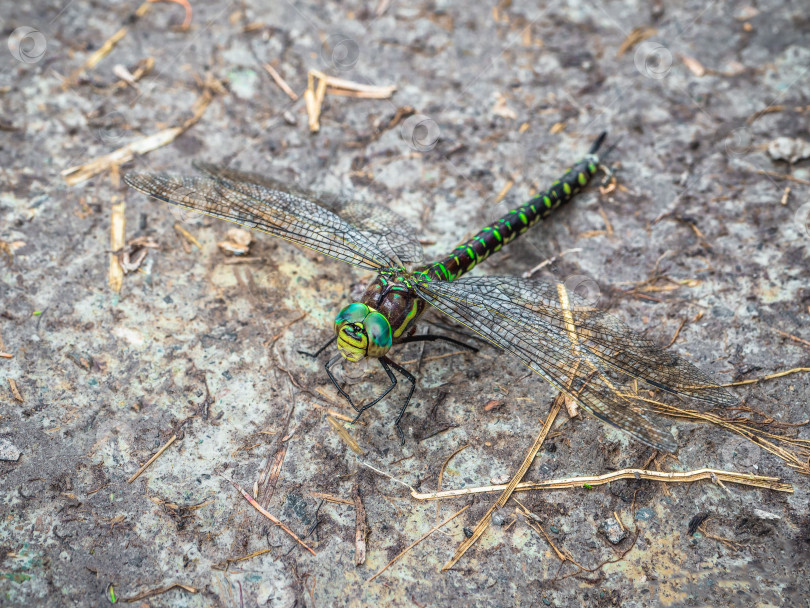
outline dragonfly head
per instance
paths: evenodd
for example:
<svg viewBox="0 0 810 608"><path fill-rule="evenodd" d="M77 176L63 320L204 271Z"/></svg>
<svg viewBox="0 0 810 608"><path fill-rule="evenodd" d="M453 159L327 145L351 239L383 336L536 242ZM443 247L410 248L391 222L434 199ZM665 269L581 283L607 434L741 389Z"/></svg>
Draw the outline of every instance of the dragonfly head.
<svg viewBox="0 0 810 608"><path fill-rule="evenodd" d="M383 357L392 346L392 333L390 325L384 315L362 303L355 302L342 309L335 319L335 329L338 350L344 358L352 362L356 362L366 357Z"/></svg>

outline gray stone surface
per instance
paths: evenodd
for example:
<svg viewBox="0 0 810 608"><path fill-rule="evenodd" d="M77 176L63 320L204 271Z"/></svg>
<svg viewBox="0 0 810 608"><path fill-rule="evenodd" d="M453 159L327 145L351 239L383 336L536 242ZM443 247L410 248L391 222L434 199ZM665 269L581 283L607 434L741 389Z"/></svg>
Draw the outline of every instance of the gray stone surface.
<svg viewBox="0 0 810 608"><path fill-rule="evenodd" d="M664 344L688 320L672 348L726 382L808 365L807 341L810 186L757 173L760 169L810 179L808 160L789 166L766 155L775 137L809 140L810 24L803 3L661 2L508 2L498 7L451 2L387 3L381 15L365 3L195 2L192 28L181 32L182 7L155 3L142 18L132 19L135 3L7 2L1 14L9 48L0 64L0 240L13 245L13 262L0 264L0 333L11 359L0 359L0 435L23 451L18 462L0 462L0 605L102 606L110 584L120 598L179 582L197 588L196 595L177 588L135 604L154 606L430 605L521 606L800 606L808 602L808 479L768 453L716 427L670 421L679 443L678 459L658 458L663 471L713 467L779 476L796 487L794 495L700 481L687 487L623 481L593 489L530 493L518 498L542 520L551 541L587 568L612 560L597 571L576 574L521 517L513 525L493 526L450 573L438 571L495 497L462 498L441 504L441 518L471 502L471 509L420 544L370 584L368 578L437 522L436 505L415 502L404 486L364 468L327 422L325 408L349 411L316 391L332 391L319 365L296 354L327 339L334 314L370 276L259 234L251 249L264 262L231 266L216 245L230 226L201 216L185 223L203 247L184 251L171 210L114 184L107 174L68 188L59 172L187 119L205 73L228 83L200 121L179 139L122 168L188 170L193 159L227 162L319 189L341 190L395 208L423 233L429 256L439 254L558 176L601 130L609 130L623 188L603 196L594 188L474 272L517 274L573 248L539 274L548 281L589 277L603 306ZM391 425L400 389L351 430L368 463L421 490L433 490L444 459L466 443L444 473L444 488L482 485L516 469L555 393L496 349L433 360L454 347L410 345L394 354L419 376L402 448ZM526 476L529 480L598 473L647 463L650 451L585 415L560 424ZM303 100L293 104L261 66L272 62L299 94L311 67L359 82L398 86L391 101L327 96L319 134L309 134ZM114 199L126 199L127 237L150 236L160 244L116 296L107 286L110 210ZM788 423L806 421L810 377L800 374L732 389L749 405ZM224 477L252 492L280 455L284 455L275 490L262 504L302 536L318 521L310 537L315 558L252 509ZM399 126L381 129L405 105L428 118L440 139L420 153ZM356 487L365 505L370 531L366 564L354 566L355 508L314 498L315 491L351 500ZM125 24L129 31L99 65L62 87L94 50ZM156 68L134 88L114 87L117 63L131 69L150 56ZM614 548L598 530L616 512L632 532ZM622 42L636 26L657 29L649 39L618 56ZM179 437L133 485L126 481L173 434ZM703 511L709 532L742 544L733 547L686 528ZM350 390L365 398L379 391L384 377L376 373ZM632 286L654 278L643 298L625 294ZM17 402L7 388L14 378L25 401ZM225 566L229 560L267 549L266 553ZM701 77L689 68L690 58L707 69ZM502 203L495 196L514 181ZM485 412L493 398L505 405Z"/></svg>

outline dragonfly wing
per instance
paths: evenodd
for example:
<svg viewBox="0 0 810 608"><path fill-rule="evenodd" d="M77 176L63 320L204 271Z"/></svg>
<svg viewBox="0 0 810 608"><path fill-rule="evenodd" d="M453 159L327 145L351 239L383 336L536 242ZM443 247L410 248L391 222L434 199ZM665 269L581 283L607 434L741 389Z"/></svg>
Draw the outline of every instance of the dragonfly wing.
<svg viewBox="0 0 810 608"><path fill-rule="evenodd" d="M375 271L398 266L397 259L382 249L360 229L349 223L315 199L309 198L301 192L287 189L270 188L259 183L232 180L223 176L211 177L191 177L162 174L130 173L123 178L128 185L156 199L265 232L362 268Z"/></svg>
<svg viewBox="0 0 810 608"><path fill-rule="evenodd" d="M575 294L568 292L569 308L578 344L593 362L605 368L612 368L667 392L692 398L717 406L732 406L737 404L737 399L725 389L717 385L710 376L689 362L668 351L663 350L653 341L635 332L616 317L598 308L589 305ZM556 335L569 340L571 336L565 328L565 313L561 304L559 286L513 277L504 277L496 281L499 290L506 299L540 315L544 322L538 329L546 329L550 325L557 328Z"/></svg>
<svg viewBox="0 0 810 608"><path fill-rule="evenodd" d="M386 207L361 201L339 199L335 201L333 208L343 218L360 228L384 250L391 252L401 261L403 266L413 267L424 263L424 254L415 229L403 218Z"/></svg>
<svg viewBox="0 0 810 608"><path fill-rule="evenodd" d="M466 325L497 346L509 352L559 390L570 396L598 418L627 432L642 442L661 450L672 452L676 446L671 435L634 409L627 395L632 392L609 378L609 370L641 370L659 387L662 373L654 371L660 362L668 361L670 370L698 371L702 380L707 379L704 374L689 364L656 348L652 342L634 333L628 328L610 323L616 319L605 317L598 309L583 306L580 300L573 295L568 306L562 306L556 286L514 277L467 277L451 283L420 281L414 286L418 294L436 308ZM608 333L622 331L616 342L607 347L593 337L597 330ZM639 360L640 354L649 354L654 351L660 354L659 360ZM669 392L685 393L668 385ZM622 348L622 344L635 346L636 350ZM716 391L724 390L712 384Z"/></svg>
<svg viewBox="0 0 810 608"><path fill-rule="evenodd" d="M229 182L259 185L269 190L283 192L314 202L331 211L364 233L377 247L391 258L399 262L396 266L414 266L424 263L423 250L415 230L410 224L399 215L385 207L360 201L350 200L337 195L326 193L317 193L295 185L288 185L269 177L256 173L244 172L217 165L207 163L195 162L194 167L214 178Z"/></svg>

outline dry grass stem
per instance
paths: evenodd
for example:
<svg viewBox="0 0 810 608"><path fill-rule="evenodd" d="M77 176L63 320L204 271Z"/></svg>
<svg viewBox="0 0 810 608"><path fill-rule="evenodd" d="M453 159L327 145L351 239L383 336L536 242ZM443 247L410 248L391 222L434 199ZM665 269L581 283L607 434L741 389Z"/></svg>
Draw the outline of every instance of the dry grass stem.
<svg viewBox="0 0 810 608"><path fill-rule="evenodd" d="M781 483L778 477L772 477L726 471L716 469L704 468L685 472L661 472L642 469L625 469L596 476L586 476L557 479L535 482L521 482L514 487L514 491L552 490L574 488L584 488L585 485L594 486L607 484L622 479L643 479L668 483L689 483L707 479L719 482L729 482L789 493L794 492L791 484ZM474 494L504 491L509 485L491 485L428 493L411 492L412 498L425 501L459 497Z"/></svg>
<svg viewBox="0 0 810 608"><path fill-rule="evenodd" d="M277 518L266 510L252 497L236 483L230 480L228 480L256 510L279 527L299 544L314 556L316 555L315 551L311 548L290 529Z"/></svg>
<svg viewBox="0 0 810 608"><path fill-rule="evenodd" d="M24 402L24 399L21 394L18 388L14 379L10 378L8 379L11 392L14 398L19 402Z"/></svg>
<svg viewBox="0 0 810 608"><path fill-rule="evenodd" d="M267 62L264 67L274 81L293 101L297 101L299 97L274 67Z"/></svg>
<svg viewBox="0 0 810 608"><path fill-rule="evenodd" d="M198 593L197 589L188 585L177 583L172 583L172 584L159 588L143 592L135 596L126 598L119 598L119 601L130 603L163 594L177 587L194 594Z"/></svg>
<svg viewBox="0 0 810 608"><path fill-rule="evenodd" d="M352 451L361 456L364 454L358 443L351 435L344 425L331 416L327 414L327 420L330 425L337 433L340 437L348 446Z"/></svg>
<svg viewBox="0 0 810 608"><path fill-rule="evenodd" d="M115 293L119 293L123 284L124 271L117 253L125 247L125 227L126 223L125 214L125 203L123 202L112 205L111 220L110 247L110 261L108 279L108 283L110 287Z"/></svg>
<svg viewBox="0 0 810 608"><path fill-rule="evenodd" d="M549 432L564 402L561 394L555 400L549 414L538 435L510 483L504 486L502 493L485 514L473 530L473 534L461 543L451 559L442 567L442 572L452 568L458 561L486 530L491 522L492 513L505 505L512 493L533 461Z"/></svg>
<svg viewBox="0 0 810 608"><path fill-rule="evenodd" d="M128 483L132 483L167 449L172 445L177 438L177 435L173 435L142 467L133 475L128 479Z"/></svg>
<svg viewBox="0 0 810 608"><path fill-rule="evenodd" d="M321 499L331 503L348 505L349 506L354 506L354 501L347 499L341 498L330 494L318 492L311 492L310 496L317 499Z"/></svg>
<svg viewBox="0 0 810 608"><path fill-rule="evenodd" d="M203 93L196 101L192 110L192 117L181 126L164 129L155 133L132 142L106 155L97 158L82 165L75 166L62 171L61 173L69 187L81 183L103 172L130 162L137 156L142 155L169 144L198 121L212 101L215 93L221 88L221 83L211 81L207 82Z"/></svg>
<svg viewBox="0 0 810 608"><path fill-rule="evenodd" d="M202 249L202 247L198 240L186 229L179 223L174 223L173 227L176 232L185 238L188 243L195 246L199 249Z"/></svg>
<svg viewBox="0 0 810 608"><path fill-rule="evenodd" d="M390 561L380 570L369 579L366 583L370 583L404 555L436 531L454 519L468 508L469 504L465 506L432 528L425 534L402 551Z"/></svg>

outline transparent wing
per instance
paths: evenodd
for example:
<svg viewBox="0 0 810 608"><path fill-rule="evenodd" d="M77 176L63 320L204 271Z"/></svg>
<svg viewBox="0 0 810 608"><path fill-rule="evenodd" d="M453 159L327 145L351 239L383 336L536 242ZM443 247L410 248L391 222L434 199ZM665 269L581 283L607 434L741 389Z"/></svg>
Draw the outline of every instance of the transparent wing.
<svg viewBox="0 0 810 608"><path fill-rule="evenodd" d="M669 392L697 398L714 404L731 405L737 401L694 366L660 349L651 341L639 335L605 312L586 305L574 295L564 294L568 301L562 300L557 286L515 277L467 277L451 283L420 281L414 286L418 294L436 308L466 325L497 346L509 352L559 390L569 395L599 419L624 431L646 444L664 451L673 452L677 447L671 435L632 407L632 401L626 397L632 391L615 379L614 370L640 379Z"/></svg>
<svg viewBox="0 0 810 608"><path fill-rule="evenodd" d="M692 364L663 349L655 342L639 334L611 314L589 305L575 294L567 292L571 317L579 346L586 357L603 368L609 367L670 393L689 397L717 406L729 407L737 404L737 399L726 390L715 383L710 376ZM498 289L509 302L538 314L543 323L536 325L537 330L546 330L550 325L557 328L553 335L571 337L565 326L565 311L562 306L558 286L510 277L495 281Z"/></svg>
<svg viewBox="0 0 810 608"><path fill-rule="evenodd" d="M385 207L360 201L349 200L332 194L313 192L295 185L286 185L274 179L260 174L240 171L217 165L206 163L193 163L196 168L214 178L233 183L253 184L273 191L282 192L313 202L331 211L348 223L359 229L376 247L390 258L401 262L396 266L413 266L424 263L423 250L415 230L407 221L397 214Z"/></svg>
<svg viewBox="0 0 810 608"><path fill-rule="evenodd" d="M222 176L192 177L162 174L128 173L124 179L128 185L156 199L265 232L362 268L375 271L401 266L397 257L380 247L377 240L368 236L364 231L348 222L314 198L308 198L296 190L283 187L274 189L252 181L235 181Z"/></svg>

